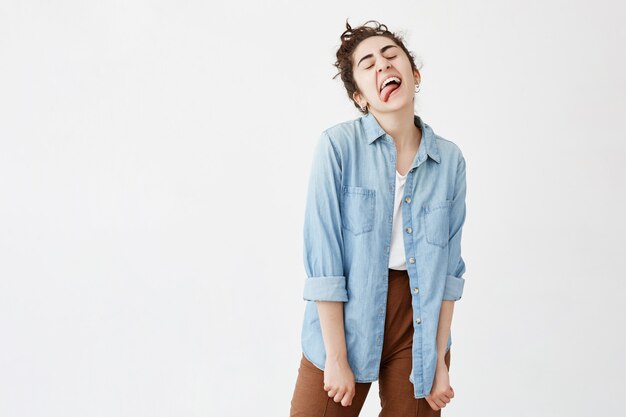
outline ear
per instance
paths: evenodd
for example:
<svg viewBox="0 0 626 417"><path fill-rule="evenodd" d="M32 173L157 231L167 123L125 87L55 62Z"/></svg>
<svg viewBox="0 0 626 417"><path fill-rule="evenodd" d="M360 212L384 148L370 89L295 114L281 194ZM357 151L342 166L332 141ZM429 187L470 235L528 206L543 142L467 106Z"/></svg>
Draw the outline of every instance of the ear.
<svg viewBox="0 0 626 417"><path fill-rule="evenodd" d="M414 77L416 81L416 84L419 84L421 80L421 73L420 75L419 70L415 69L414 72Z"/></svg>
<svg viewBox="0 0 626 417"><path fill-rule="evenodd" d="M361 105L362 95L358 92L354 92L353 94L353 98L356 103L360 105Z"/></svg>

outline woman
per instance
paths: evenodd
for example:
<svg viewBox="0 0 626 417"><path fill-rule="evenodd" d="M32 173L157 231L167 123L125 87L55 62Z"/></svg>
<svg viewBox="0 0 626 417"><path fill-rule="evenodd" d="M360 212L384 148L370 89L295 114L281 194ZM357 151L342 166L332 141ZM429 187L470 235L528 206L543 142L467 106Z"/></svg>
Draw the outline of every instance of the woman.
<svg viewBox="0 0 626 417"><path fill-rule="evenodd" d="M449 380L451 335L450 331L454 302L462 297L465 266L461 253L461 235L466 213L465 200L466 189L465 160L456 144L437 135L414 111L414 93L418 91L421 77L413 58L400 37L374 20L354 29L347 23L335 64L350 98L363 115L356 119L334 125L323 132L317 143L309 179L304 227L304 262L307 275L303 298L307 301L302 330L302 357L291 405L291 416L358 416L372 382L378 379L382 409L380 416L438 416L455 395ZM367 26L372 21L377 27Z"/></svg>

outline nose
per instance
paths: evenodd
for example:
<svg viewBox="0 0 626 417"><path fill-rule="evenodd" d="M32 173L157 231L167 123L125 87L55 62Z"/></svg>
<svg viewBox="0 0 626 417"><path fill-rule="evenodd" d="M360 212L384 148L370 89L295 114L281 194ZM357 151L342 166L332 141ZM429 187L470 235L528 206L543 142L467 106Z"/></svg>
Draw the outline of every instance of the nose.
<svg viewBox="0 0 626 417"><path fill-rule="evenodd" d="M378 69L378 72L382 72L384 70L382 69L387 69L391 66L388 60L387 59L383 59L381 64Z"/></svg>

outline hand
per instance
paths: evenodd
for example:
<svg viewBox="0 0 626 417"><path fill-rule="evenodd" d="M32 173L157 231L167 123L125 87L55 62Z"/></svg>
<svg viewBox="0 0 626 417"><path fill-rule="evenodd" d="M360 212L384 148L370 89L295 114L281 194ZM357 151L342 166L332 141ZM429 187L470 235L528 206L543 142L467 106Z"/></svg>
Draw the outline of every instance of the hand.
<svg viewBox="0 0 626 417"><path fill-rule="evenodd" d="M451 400L454 396L454 391L449 382L449 370L445 363L443 362L437 365L433 386L430 393L426 398L427 401L433 410L437 411L438 410L445 407Z"/></svg>
<svg viewBox="0 0 626 417"><path fill-rule="evenodd" d="M352 400L355 395L355 379L347 360L345 359L331 359L327 358L324 371L324 390L328 392L328 396L332 398L336 402L341 402L342 406L348 406L352 404Z"/></svg>

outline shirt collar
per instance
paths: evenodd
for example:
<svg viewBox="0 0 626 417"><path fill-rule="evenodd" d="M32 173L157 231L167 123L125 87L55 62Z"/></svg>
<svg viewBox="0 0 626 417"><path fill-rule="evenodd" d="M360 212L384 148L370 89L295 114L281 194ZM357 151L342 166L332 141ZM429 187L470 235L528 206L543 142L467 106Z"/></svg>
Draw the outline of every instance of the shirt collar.
<svg viewBox="0 0 626 417"><path fill-rule="evenodd" d="M423 121L421 117L415 114L414 117L414 123L421 128L422 138L415 162L419 164L425 157L427 155L440 164L440 158L434 133L431 127ZM387 134L370 111L366 114L360 117L365 133L368 144L372 143L377 139ZM390 136L388 140L392 140ZM421 145L423 142L424 146Z"/></svg>

